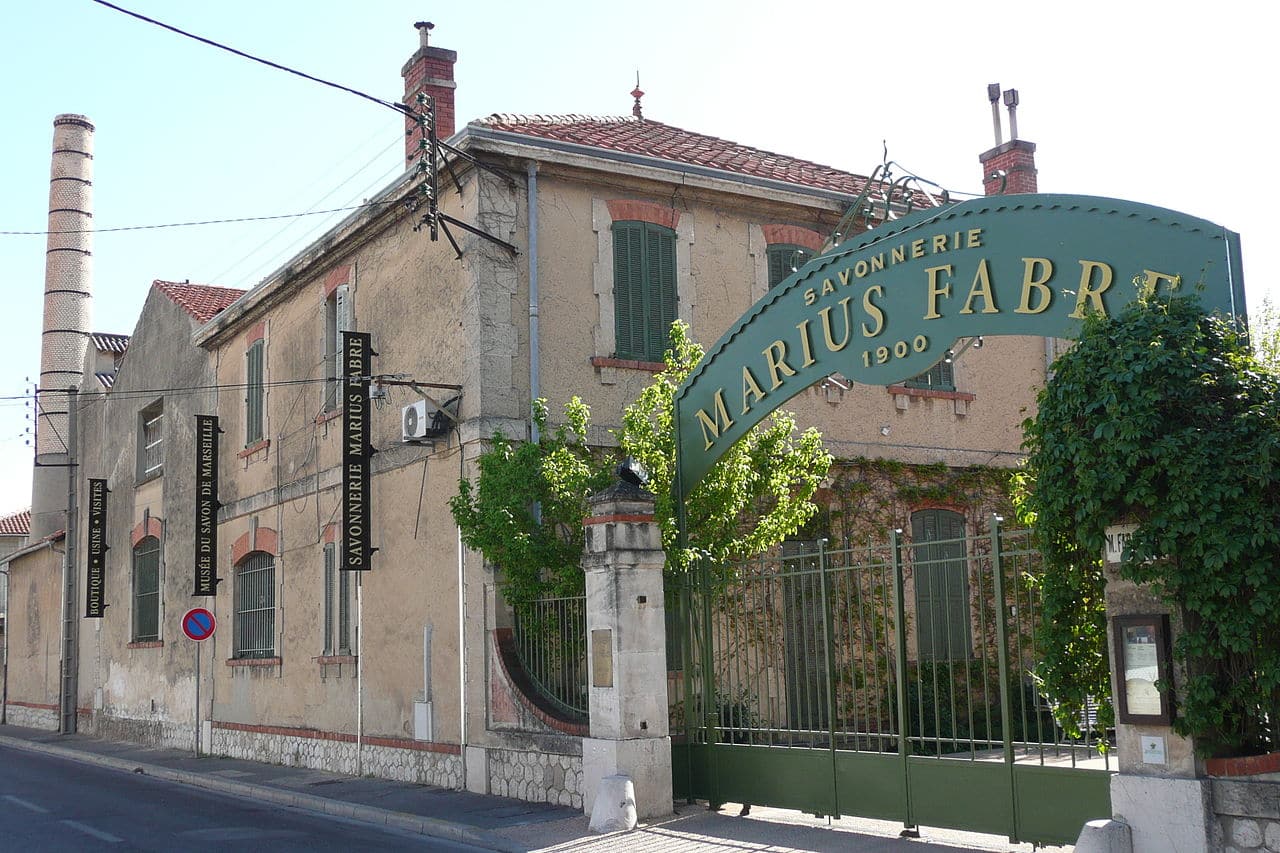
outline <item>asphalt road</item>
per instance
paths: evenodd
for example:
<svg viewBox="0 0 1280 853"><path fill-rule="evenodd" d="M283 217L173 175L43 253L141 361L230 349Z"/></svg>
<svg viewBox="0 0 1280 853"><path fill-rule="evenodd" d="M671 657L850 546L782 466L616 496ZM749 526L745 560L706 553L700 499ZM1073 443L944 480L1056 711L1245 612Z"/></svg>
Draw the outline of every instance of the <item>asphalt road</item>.
<svg viewBox="0 0 1280 853"><path fill-rule="evenodd" d="M229 796L133 774L0 746L0 853L98 850L129 851L309 851L436 851L452 853L476 853L478 848L395 830Z"/></svg>

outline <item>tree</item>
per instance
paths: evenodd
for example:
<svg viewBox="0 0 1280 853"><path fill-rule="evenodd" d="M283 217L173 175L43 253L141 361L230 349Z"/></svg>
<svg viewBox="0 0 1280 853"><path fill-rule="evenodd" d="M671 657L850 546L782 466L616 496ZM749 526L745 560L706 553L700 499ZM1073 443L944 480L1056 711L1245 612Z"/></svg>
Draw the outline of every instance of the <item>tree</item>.
<svg viewBox="0 0 1280 853"><path fill-rule="evenodd" d="M810 500L833 463L815 429L796 435L795 417L779 411L732 447L687 499L689 548L676 553L676 509L671 492L674 468L673 391L703 357L703 350L689 339L687 325L674 323L665 368L625 411L619 441L623 452L640 461L648 470L667 557L668 578L689 569L699 555L722 569L775 545L800 528L818 509ZM533 414L541 435L538 442L514 442L498 434L480 457L477 482L462 480L450 506L465 543L502 568L506 577L505 596L512 605L544 595L581 591L583 580L579 567L588 497L611 483L615 459L586 447L589 408L575 397L565 407L566 423L548 434L546 401L536 401Z"/></svg>
<svg viewBox="0 0 1280 853"><path fill-rule="evenodd" d="M1120 569L1122 577L1148 585L1170 605L1183 623L1174 657L1187 668L1175 730L1197 737L1204 753L1227 755L1279 748L1276 711L1280 708L1280 380L1257 362L1244 338L1224 319L1204 316L1194 299L1141 298L1116 318L1089 317L1078 344L1055 363L1055 375L1040 396L1037 417L1025 423L1030 483L1023 505L1033 518L1047 564L1043 578L1045 680L1048 692L1070 705L1105 688L1104 580L1099 562L1106 525L1129 519L1139 524Z"/></svg>
<svg viewBox="0 0 1280 853"><path fill-rule="evenodd" d="M545 594L568 595L580 592L583 585L580 561L585 541L582 522L586 515L586 498L608 485L611 467L585 444L590 414L587 406L575 397L564 407L565 422L549 431L547 403L540 399L533 405L533 418L538 429L539 441L513 441L498 433L478 459L479 475L475 484L464 478L460 481L458 494L448 502L465 545L481 552L487 560L504 569L504 596L511 605L527 602Z"/></svg>
<svg viewBox="0 0 1280 853"><path fill-rule="evenodd" d="M649 489L656 495L655 513L662 530L668 577L690 570L697 558L705 558L720 570L768 549L801 528L819 510L811 500L819 484L827 477L833 460L822 444L821 434L813 427L797 435L794 415L778 409L766 420L733 445L686 498L688 543L683 552L677 550L677 517L673 494L675 459L673 411L674 392L702 359L705 351L689 337L688 326L679 321L673 324L664 369L624 413L621 440L622 450L645 465L650 475Z"/></svg>

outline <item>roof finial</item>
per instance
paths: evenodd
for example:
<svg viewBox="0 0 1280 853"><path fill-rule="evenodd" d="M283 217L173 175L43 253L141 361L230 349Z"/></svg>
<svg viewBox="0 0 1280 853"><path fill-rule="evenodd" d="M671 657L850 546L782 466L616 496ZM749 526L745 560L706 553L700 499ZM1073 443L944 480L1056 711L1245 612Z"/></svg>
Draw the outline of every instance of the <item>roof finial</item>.
<svg viewBox="0 0 1280 853"><path fill-rule="evenodd" d="M640 88L639 73L637 69L636 76L636 88L630 93L635 100L632 110L633 116L639 119L643 118L642 114L641 99L645 93Z"/></svg>

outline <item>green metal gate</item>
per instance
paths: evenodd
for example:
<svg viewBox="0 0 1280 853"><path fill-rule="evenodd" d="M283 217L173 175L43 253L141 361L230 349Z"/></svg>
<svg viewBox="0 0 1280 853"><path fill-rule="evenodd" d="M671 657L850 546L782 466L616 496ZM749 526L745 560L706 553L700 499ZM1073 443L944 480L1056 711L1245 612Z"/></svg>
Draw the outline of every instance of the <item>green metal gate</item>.
<svg viewBox="0 0 1280 853"><path fill-rule="evenodd" d="M1040 561L1025 532L1002 532L997 518L984 536L923 541L922 530L907 547L897 531L885 544L795 547L712 577L711 571L670 594L673 656L683 672L672 684L673 775L676 797L775 806L839 817L851 815L1006 835L1017 841L1072 843L1086 820L1111 815L1109 792L1111 768L1090 714L1083 739L1068 740L1054 723L1047 700L1036 690L1034 650L1040 615L1033 581Z"/></svg>

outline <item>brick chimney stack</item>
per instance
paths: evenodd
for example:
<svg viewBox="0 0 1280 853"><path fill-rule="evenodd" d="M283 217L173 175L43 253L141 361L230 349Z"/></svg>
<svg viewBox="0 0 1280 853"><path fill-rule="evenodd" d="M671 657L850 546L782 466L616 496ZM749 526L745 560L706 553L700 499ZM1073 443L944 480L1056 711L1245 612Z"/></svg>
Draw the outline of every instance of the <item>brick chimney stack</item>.
<svg viewBox="0 0 1280 853"><path fill-rule="evenodd" d="M69 388L79 388L84 374L91 320L93 225L93 124L81 114L59 114L54 120L48 217L48 226L36 442L30 532L32 542L66 527L69 448Z"/></svg>
<svg viewBox="0 0 1280 853"><path fill-rule="evenodd" d="M979 155L979 160L983 167L983 181L985 195L1037 193L1037 171L1034 159L1036 144L1017 138L1017 122L1016 111L1019 101L1017 90L1011 89L1003 92L1003 100L1009 114L1010 140L1002 143L999 103L1002 94L998 84L990 84L988 88L988 95L992 106L995 146Z"/></svg>
<svg viewBox="0 0 1280 853"><path fill-rule="evenodd" d="M454 68L457 58L456 51L429 46L429 33L435 26L429 22L419 22L414 25L419 32L420 46L401 70L404 81L404 104L412 108L417 108L416 96L422 92L435 99L437 139L446 139L455 133L455 93ZM419 142L421 135L415 122L406 117L406 166L412 165L419 152Z"/></svg>

